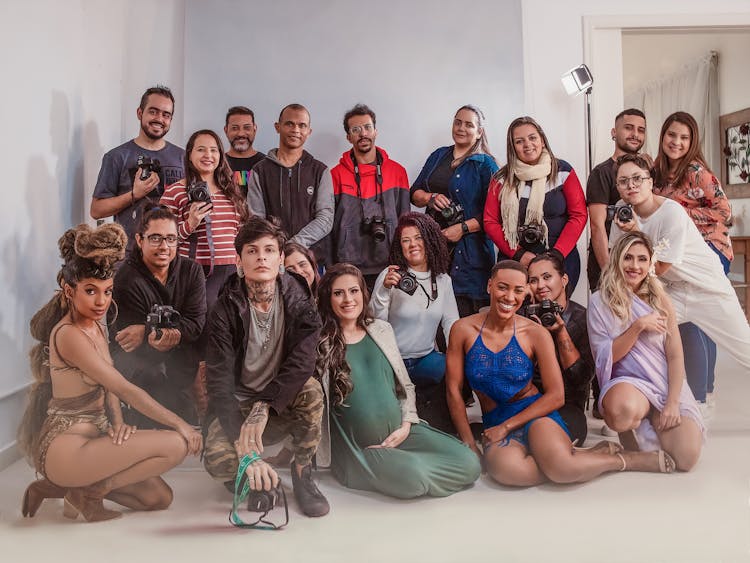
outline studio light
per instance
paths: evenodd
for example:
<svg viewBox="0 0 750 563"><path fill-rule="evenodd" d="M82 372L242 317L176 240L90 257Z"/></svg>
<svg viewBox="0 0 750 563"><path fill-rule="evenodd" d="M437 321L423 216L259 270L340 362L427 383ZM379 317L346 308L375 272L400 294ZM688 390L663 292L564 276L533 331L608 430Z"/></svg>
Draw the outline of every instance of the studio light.
<svg viewBox="0 0 750 563"><path fill-rule="evenodd" d="M592 158L591 119L591 110L590 97L593 87L593 77L589 69L586 64L581 64L562 75L561 80L567 94L574 97L584 93L586 98L586 127L587 163L586 176L588 177L593 167Z"/></svg>

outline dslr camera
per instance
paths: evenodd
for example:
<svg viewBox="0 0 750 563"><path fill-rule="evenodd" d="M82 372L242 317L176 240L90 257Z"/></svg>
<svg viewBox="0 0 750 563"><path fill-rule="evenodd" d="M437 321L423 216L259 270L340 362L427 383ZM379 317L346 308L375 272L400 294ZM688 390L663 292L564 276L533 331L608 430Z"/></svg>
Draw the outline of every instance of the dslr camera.
<svg viewBox="0 0 750 563"><path fill-rule="evenodd" d="M544 232L540 224L532 223L525 225L520 225L518 228L518 234L520 243L524 246L532 246L541 242L544 238Z"/></svg>
<svg viewBox="0 0 750 563"><path fill-rule="evenodd" d="M459 202L451 202L449 205L442 209L438 209L433 207L428 208L429 215L438 223L441 228L446 228L464 221L464 208Z"/></svg>
<svg viewBox="0 0 750 563"><path fill-rule="evenodd" d="M396 285L397 288L409 295L413 295L417 291L418 282L416 276L407 270L400 267L396 272L401 276L398 283Z"/></svg>
<svg viewBox="0 0 750 563"><path fill-rule="evenodd" d="M152 172L156 172L158 176L162 170L160 162L158 159L152 159L144 155L140 155L137 159L137 165L141 170L139 178L142 182L143 181L147 180L150 176Z"/></svg>
<svg viewBox="0 0 750 563"><path fill-rule="evenodd" d="M187 187L186 191L189 203L200 202L211 203L211 199L209 189L207 183L204 181L195 181Z"/></svg>
<svg viewBox="0 0 750 563"><path fill-rule="evenodd" d="M557 302L546 299L537 304L528 304L519 312L524 316L528 318L534 316L538 317L542 325L546 327L553 326L556 322L556 314L562 314L563 309Z"/></svg>
<svg viewBox="0 0 750 563"><path fill-rule="evenodd" d="M633 220L634 214L631 205L624 205L620 206L614 205L607 205L607 212L606 221L612 221L616 217L622 223L627 223Z"/></svg>
<svg viewBox="0 0 750 563"><path fill-rule="evenodd" d="M167 328L177 328L181 316L179 312L169 305L154 304L147 316L145 325L146 327L146 337L154 329L159 340L163 333L162 329Z"/></svg>
<svg viewBox="0 0 750 563"><path fill-rule="evenodd" d="M247 501L247 509L252 512L267 513L274 509L277 505L281 503L282 496L280 490L281 485L279 483L279 486L269 491L261 490L249 490Z"/></svg>
<svg viewBox="0 0 750 563"><path fill-rule="evenodd" d="M371 216L369 217L365 217L362 223L363 232L371 236L375 242L380 243L384 242L386 239L386 219L382 216Z"/></svg>

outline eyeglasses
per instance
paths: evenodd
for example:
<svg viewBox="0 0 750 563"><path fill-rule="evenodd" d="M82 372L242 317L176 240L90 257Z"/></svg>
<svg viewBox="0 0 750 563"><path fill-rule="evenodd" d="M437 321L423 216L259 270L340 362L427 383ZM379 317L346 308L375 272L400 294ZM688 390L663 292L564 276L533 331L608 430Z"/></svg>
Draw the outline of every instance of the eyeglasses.
<svg viewBox="0 0 750 563"><path fill-rule="evenodd" d="M368 132L369 133L375 130L374 124L368 123L367 124L360 126L359 125L350 127L349 132L353 135L359 135L364 132Z"/></svg>
<svg viewBox="0 0 750 563"><path fill-rule="evenodd" d="M164 236L157 234L152 234L145 237L149 242L153 246L157 247L161 245L165 240L168 247L173 247L177 246L178 241L178 237L175 235L168 235Z"/></svg>
<svg viewBox="0 0 750 563"><path fill-rule="evenodd" d="M650 179L650 176L641 176L635 175L637 176L619 178L615 181L618 188L626 188L631 182L634 187L640 187L645 179Z"/></svg>

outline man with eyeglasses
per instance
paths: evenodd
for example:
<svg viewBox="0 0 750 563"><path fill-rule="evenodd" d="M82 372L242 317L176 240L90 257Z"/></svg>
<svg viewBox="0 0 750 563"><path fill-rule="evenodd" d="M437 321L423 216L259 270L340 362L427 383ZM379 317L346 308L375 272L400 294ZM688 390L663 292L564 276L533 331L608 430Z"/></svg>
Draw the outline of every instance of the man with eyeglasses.
<svg viewBox="0 0 750 563"><path fill-rule="evenodd" d="M325 264L328 255L327 238L332 226L334 206L330 172L325 164L317 160L303 148L312 131L310 124L310 114L304 106L295 103L284 106L274 127L279 135L279 147L269 151L266 159L255 165L248 181L247 199L252 214L265 218L276 217L291 240L313 250L319 264Z"/></svg>
<svg viewBox="0 0 750 563"><path fill-rule="evenodd" d="M377 137L376 118L374 111L364 104L357 104L344 115L343 124L347 139L352 145L352 149L343 153L337 166L332 169L335 205L335 212L331 238L333 263L348 262L358 267L362 272L369 290L371 291L380 272L387 266L390 249L399 217L410 210L409 182L405 168L390 158L384 149L376 146L375 141Z"/></svg>
<svg viewBox="0 0 750 563"><path fill-rule="evenodd" d="M164 139L170 128L174 110L174 96L168 87L158 85L147 89L142 96L136 114L140 127L137 137L111 150L104 155L90 206L90 214L93 219L102 219L113 215L116 222L122 225L128 235L128 251L133 247L135 230L140 218L144 199L157 203L165 188L184 177L184 150Z"/></svg>
<svg viewBox="0 0 750 563"><path fill-rule="evenodd" d="M119 268L114 280L113 297L119 311L110 332L113 336L110 349L116 368L129 380L145 390L157 401L192 424L198 423L192 387L200 359L197 345L206 320L205 278L201 266L190 259L178 256L177 219L168 208L157 205L146 211L135 236L135 244L124 263ZM134 409L123 409L126 423L143 428L158 428L158 425Z"/></svg>
<svg viewBox="0 0 750 563"><path fill-rule="evenodd" d="M229 108L226 115L224 131L231 147L226 153L226 159L234 174L234 179L246 198L249 178L254 166L265 158L265 154L255 149L253 145L257 131L257 127L253 111L244 106L236 106Z"/></svg>
<svg viewBox="0 0 750 563"><path fill-rule="evenodd" d="M614 169L616 160L624 154L638 154L645 142L646 128L645 114L640 110L631 107L617 114L611 133L612 139L615 143L615 150L611 157L597 165L591 172L587 181L586 196L591 230L587 266L589 286L592 292L597 289L602 271L609 261L608 239L612 222L607 215L607 206L616 204L620 197L614 181Z"/></svg>

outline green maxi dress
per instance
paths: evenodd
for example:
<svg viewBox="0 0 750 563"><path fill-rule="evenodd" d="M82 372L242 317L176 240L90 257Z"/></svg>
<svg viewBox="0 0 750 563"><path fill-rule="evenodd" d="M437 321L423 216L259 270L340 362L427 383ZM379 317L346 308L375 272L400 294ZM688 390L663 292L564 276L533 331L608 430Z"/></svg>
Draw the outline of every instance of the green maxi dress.
<svg viewBox="0 0 750 563"><path fill-rule="evenodd" d="M398 498L411 498L427 495L439 497L449 495L473 483L479 476L481 469L478 457L460 441L423 423L412 424L409 436L396 448L368 448L380 443L395 430L401 426L402 418L393 369L382 351L368 333L360 342L346 346L346 359L351 369L353 389L342 404L333 409L331 420L332 473L341 483L350 488L375 491Z"/></svg>

